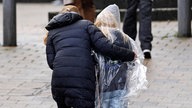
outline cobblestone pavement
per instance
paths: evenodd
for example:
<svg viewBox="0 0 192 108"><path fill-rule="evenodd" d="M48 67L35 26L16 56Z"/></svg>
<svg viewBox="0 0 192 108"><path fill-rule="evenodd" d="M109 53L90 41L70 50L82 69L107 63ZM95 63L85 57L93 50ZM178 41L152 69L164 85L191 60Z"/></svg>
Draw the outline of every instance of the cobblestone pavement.
<svg viewBox="0 0 192 108"><path fill-rule="evenodd" d="M17 37L18 47L2 47L3 35L3 29L2 17L0 17L0 86L0 108L56 108L56 105L51 96L50 89L51 71L48 67L46 62L45 53L45 47L42 42L43 36L46 32L44 28L48 21L48 12L53 11L59 11L61 8L61 6L54 6L50 4L17 4ZM192 66L192 38L180 38L176 37L177 31L177 22L173 21L165 21L163 22L154 22L152 23L154 38L153 42L152 59L150 60L145 60L144 64L148 67L147 78L149 82L149 86L148 89L143 91L136 96L130 98L130 108L192 108ZM0 4L0 16L2 16L2 4Z"/></svg>

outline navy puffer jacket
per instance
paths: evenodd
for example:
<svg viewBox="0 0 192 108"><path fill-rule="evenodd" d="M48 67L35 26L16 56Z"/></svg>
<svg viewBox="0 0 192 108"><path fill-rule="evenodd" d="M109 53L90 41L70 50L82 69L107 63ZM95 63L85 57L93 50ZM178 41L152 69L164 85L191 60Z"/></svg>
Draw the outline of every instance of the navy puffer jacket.
<svg viewBox="0 0 192 108"><path fill-rule="evenodd" d="M52 76L52 84L51 82L53 98L56 100L59 99L65 99L68 105L73 104L87 104L81 102L84 100L94 105L95 95L95 74L94 61L91 55L91 51L93 50L102 54L110 57L114 59L119 59L125 61L130 61L134 59L134 53L128 49L122 48L112 44L102 33L100 30L89 21L83 20L81 16L75 13L66 13L62 14L59 14L52 19L46 27L47 30L49 31L48 36L46 48L47 61L49 66L53 71Z"/></svg>

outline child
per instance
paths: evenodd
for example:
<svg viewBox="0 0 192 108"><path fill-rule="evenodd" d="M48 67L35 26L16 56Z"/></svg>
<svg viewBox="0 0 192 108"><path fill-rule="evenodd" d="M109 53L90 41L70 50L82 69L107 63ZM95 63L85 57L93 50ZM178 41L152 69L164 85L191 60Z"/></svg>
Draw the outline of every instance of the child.
<svg viewBox="0 0 192 108"><path fill-rule="evenodd" d="M77 7L70 5L68 5L63 8L62 12L51 19L49 23L45 28L49 31L48 34L46 44L46 52L47 60L49 67L53 70L51 83L52 95L58 106L58 108L95 108L94 100L95 101L96 78L95 77L95 66L94 61L91 55L93 49L96 53L100 53L113 59L119 59L123 61L131 61L135 59L135 54L133 51L114 45L103 35L101 31L88 20L84 20L79 14Z"/></svg>
<svg viewBox="0 0 192 108"><path fill-rule="evenodd" d="M127 108L128 106L128 96L132 95L138 91L139 89L144 88L147 81L146 80L146 67L141 64L141 61L143 58L142 52L140 51L133 40L126 35L121 31L120 30L120 15L118 6L114 4L115 5L110 5L103 10L97 17L96 20L95 25L101 29L101 30L105 35L113 44L132 50L136 53L138 58L134 61L130 62L124 62L120 60L113 60L107 57L100 54L98 54L99 68L99 79L98 83L99 89L97 94L98 96L96 102L96 107L99 108Z"/></svg>

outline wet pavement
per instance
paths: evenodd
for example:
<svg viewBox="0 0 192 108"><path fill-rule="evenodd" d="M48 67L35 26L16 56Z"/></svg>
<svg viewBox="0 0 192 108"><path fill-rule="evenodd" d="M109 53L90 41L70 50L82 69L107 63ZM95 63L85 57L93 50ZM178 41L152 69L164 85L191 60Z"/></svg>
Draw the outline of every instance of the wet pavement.
<svg viewBox="0 0 192 108"><path fill-rule="evenodd" d="M3 39L3 20L1 16L0 18L0 84L0 108L56 108L56 105L51 96L50 88L51 72L46 62L45 51L45 47L43 43L43 37L46 32L44 28L48 21L48 12L59 11L62 7L43 3L45 4L17 4L17 47L2 47ZM149 82L149 85L147 90L142 91L136 96L130 98L130 108L191 108L192 106L192 38L180 38L176 37L177 31L177 25L178 25L176 21L163 21L159 22L155 21L157 22L152 22L152 31L154 36L153 45L152 55L152 59L143 61L148 69L147 74L147 78ZM0 17L2 14L3 8L1 3L0 6Z"/></svg>

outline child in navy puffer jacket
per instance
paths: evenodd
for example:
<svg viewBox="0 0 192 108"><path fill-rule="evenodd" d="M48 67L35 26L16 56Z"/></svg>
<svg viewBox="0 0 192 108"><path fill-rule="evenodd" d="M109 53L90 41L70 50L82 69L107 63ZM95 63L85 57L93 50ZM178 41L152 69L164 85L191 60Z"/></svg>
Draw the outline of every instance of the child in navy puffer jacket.
<svg viewBox="0 0 192 108"><path fill-rule="evenodd" d="M118 59L124 61L130 61L134 60L135 56L134 52L128 49L112 44L94 24L87 20L83 20L83 19L78 13L78 9L74 6L69 5L64 7L61 13L52 18L46 28L49 31L47 36L46 47L46 52L47 60L49 67L53 70L52 77L51 86L53 98L57 102L58 108L95 108L94 100L95 101L96 78L95 77L95 66L94 61L91 55L93 49L96 53L100 53L113 59Z"/></svg>

